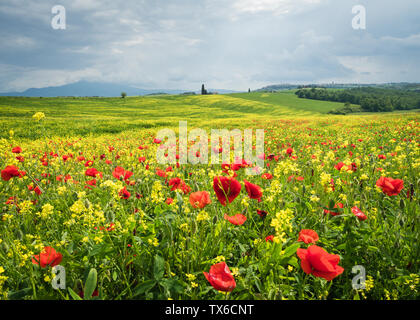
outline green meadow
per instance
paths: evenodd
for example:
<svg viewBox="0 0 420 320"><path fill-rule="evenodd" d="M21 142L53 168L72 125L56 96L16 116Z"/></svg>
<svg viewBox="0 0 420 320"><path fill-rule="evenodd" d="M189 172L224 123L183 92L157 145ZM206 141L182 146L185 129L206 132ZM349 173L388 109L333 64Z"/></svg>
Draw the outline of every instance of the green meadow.
<svg viewBox="0 0 420 320"><path fill-rule="evenodd" d="M118 98L0 98L0 203L0 299L116 299L238 300L401 299L418 299L420 287L419 204L419 118L416 112L337 116L325 114L342 104L300 99L288 91L279 93L251 93L223 95L170 95ZM180 120L188 120L188 128L264 129L264 166L254 168L257 175L247 175L243 165L159 163L156 154L163 142L155 139L157 130L177 127ZM53 287L52 268L59 265L65 268L65 289L57 290ZM366 272L363 288L354 285L354 266L362 266ZM198 159L205 152L189 152Z"/></svg>
<svg viewBox="0 0 420 320"><path fill-rule="evenodd" d="M171 127L177 126L179 120L187 120L191 125L210 126L215 124L228 126L234 121L239 121L243 124L251 123L254 119L273 119L282 117L323 115L327 112L341 106L341 103L336 103L302 99L297 98L291 90L283 93L250 93L223 95L176 95L144 96L121 98L84 98L68 97L46 98L0 97L0 138L8 137L9 130L13 128L16 138L31 139L40 137L44 134L60 136L79 136L107 134L113 134L125 131L148 128ZM28 130L27 124L35 112L43 112L47 116L43 124L43 131L35 130Z"/></svg>

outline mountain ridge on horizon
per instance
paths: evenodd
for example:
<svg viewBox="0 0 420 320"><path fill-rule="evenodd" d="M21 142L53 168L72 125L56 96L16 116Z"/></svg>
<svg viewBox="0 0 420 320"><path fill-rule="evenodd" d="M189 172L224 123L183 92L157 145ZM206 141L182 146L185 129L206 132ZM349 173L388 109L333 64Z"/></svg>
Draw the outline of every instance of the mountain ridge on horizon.
<svg viewBox="0 0 420 320"><path fill-rule="evenodd" d="M200 94L201 90L161 89L146 89L138 88L132 85L115 83L80 81L60 86L52 86L40 88L30 88L21 92L6 92L0 93L0 96L27 97L120 97L123 91L129 96L140 96L158 94L174 94L193 93ZM297 89L301 87L311 87L340 88L345 89L359 87L378 87L399 88L420 90L420 84L415 82L391 82L387 83L373 83L369 84L355 83L329 83L297 84L289 83L268 85L251 91L257 92L274 91ZM223 94L246 92L246 91L239 91L224 89L206 89L210 92L215 92Z"/></svg>
<svg viewBox="0 0 420 320"><path fill-rule="evenodd" d="M119 97L123 91L129 96L137 96L163 93L170 94L180 94L188 92L200 93L200 90L193 91L189 90L173 89L145 89L134 87L133 85L114 83L88 82L87 81L80 81L60 86L52 86L40 88L30 88L21 92L4 92L0 93L0 96L32 97ZM223 93L234 93L239 91L220 89L209 89L209 91Z"/></svg>

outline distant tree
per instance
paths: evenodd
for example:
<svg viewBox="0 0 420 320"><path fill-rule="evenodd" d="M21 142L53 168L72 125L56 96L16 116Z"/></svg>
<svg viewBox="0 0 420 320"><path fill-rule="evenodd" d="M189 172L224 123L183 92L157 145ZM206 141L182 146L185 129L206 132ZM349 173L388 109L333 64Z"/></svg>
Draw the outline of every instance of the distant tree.
<svg viewBox="0 0 420 320"><path fill-rule="evenodd" d="M249 94L251 91L249 87L248 92Z"/></svg>
<svg viewBox="0 0 420 320"><path fill-rule="evenodd" d="M202 95L206 95L207 94L207 90L205 88L204 84L202 84L201 93Z"/></svg>
<svg viewBox="0 0 420 320"><path fill-rule="evenodd" d="M121 98L125 98L127 96L126 92L122 92L121 94Z"/></svg>

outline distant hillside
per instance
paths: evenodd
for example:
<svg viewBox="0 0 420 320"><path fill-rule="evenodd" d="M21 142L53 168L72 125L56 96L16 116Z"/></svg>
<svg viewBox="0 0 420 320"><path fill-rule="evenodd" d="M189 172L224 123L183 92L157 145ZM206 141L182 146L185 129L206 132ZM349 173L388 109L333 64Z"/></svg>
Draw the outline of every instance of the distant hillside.
<svg viewBox="0 0 420 320"><path fill-rule="evenodd" d="M47 97L116 97L120 96L121 92L125 92L129 96L134 96L156 94L181 94L189 90L153 89L145 89L137 88L131 85L108 83L104 83L80 81L75 83L60 86L40 88L33 88L20 92L12 92L0 93L0 96ZM214 89L209 89L213 92L226 93L232 93L232 90ZM199 93L198 89L195 93Z"/></svg>
<svg viewBox="0 0 420 320"><path fill-rule="evenodd" d="M290 90L304 88L326 88L343 89L347 89L365 87L369 87L391 89L418 90L420 90L420 83L409 83L403 82L401 83L395 83L373 84L347 83L347 84L336 83L316 84L307 84L303 85L293 84L278 84L266 86L262 88L254 91L259 92L269 92L285 90Z"/></svg>

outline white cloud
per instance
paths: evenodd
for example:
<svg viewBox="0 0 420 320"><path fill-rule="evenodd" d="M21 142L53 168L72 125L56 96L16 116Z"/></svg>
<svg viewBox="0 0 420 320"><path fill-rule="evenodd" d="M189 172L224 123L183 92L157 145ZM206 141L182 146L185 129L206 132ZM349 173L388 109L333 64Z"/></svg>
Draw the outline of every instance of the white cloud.
<svg viewBox="0 0 420 320"><path fill-rule="evenodd" d="M389 43L393 43L399 45L405 46L420 47L420 32L419 34L415 34L405 37L400 38L396 37L387 36L381 37L381 41L382 40Z"/></svg>
<svg viewBox="0 0 420 320"><path fill-rule="evenodd" d="M94 0L72 0L69 4L70 8L76 10L91 10L98 9L106 5L106 1ZM67 2L65 5L67 6Z"/></svg>
<svg viewBox="0 0 420 320"><path fill-rule="evenodd" d="M303 7L314 4L318 4L323 0L236 0L233 5L233 8L240 12L253 14L257 13L266 12L271 12L277 15L282 14L286 14L292 11L299 10Z"/></svg>
<svg viewBox="0 0 420 320"><path fill-rule="evenodd" d="M15 49L20 49L22 50L34 48L36 45L36 41L33 39L29 37L18 35L3 35L5 36L0 36L0 40L2 44L2 49L10 48Z"/></svg>
<svg viewBox="0 0 420 320"><path fill-rule="evenodd" d="M57 3L53 0L34 1L26 0L0 1L0 61L9 68L0 68L0 91L23 89L36 86L57 85L82 80L130 83L139 87L195 89L203 83L212 88L246 89L273 83L322 81L326 79L349 81L360 79L367 81L419 81L420 67L418 52L420 41L420 3L416 0L407 0L396 3L390 0L371 0L367 4L367 30L357 32L351 28L351 9L356 0L175 0L61 0L67 11L67 30L57 31L51 29L51 7Z"/></svg>
<svg viewBox="0 0 420 320"><path fill-rule="evenodd" d="M91 68L87 68L79 70L51 69L23 68L18 66L4 65L0 65L0 71L7 71L10 77L8 80L0 78L3 89L2 91L23 91L29 88L39 88L51 86L58 86L83 80L93 80L100 79L102 75L101 71ZM2 83L6 80L8 83Z"/></svg>

